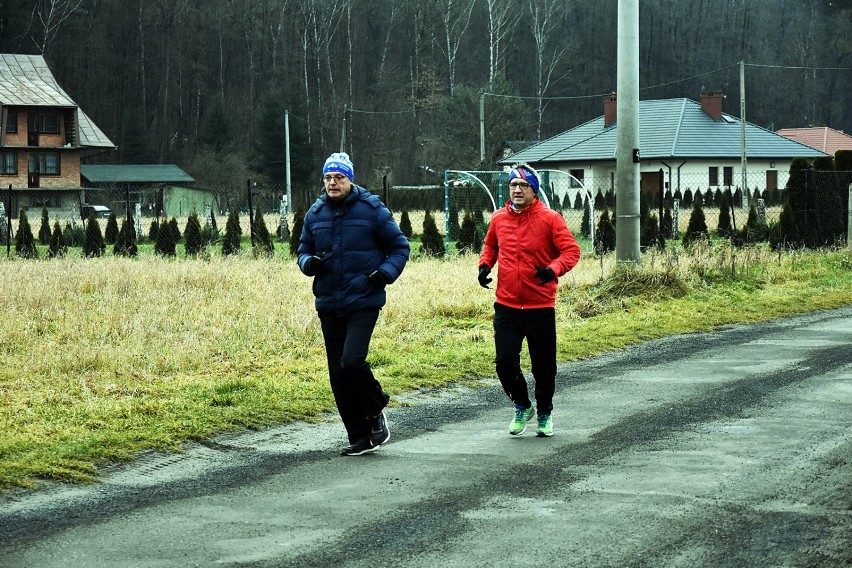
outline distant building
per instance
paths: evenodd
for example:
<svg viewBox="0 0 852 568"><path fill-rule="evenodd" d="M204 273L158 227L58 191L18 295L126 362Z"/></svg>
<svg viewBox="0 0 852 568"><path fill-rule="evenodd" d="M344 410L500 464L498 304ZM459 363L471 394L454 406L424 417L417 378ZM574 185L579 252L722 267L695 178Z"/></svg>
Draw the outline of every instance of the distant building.
<svg viewBox="0 0 852 568"><path fill-rule="evenodd" d="M790 128L778 130L777 134L796 141L814 148L830 155L835 155L838 150L848 150L852 151L852 137L841 131L826 127L819 127L817 128Z"/></svg>
<svg viewBox="0 0 852 568"><path fill-rule="evenodd" d="M214 214L219 214L219 209L215 194L208 191L194 187L195 179L175 164L150 164L132 165L121 164L117 165L83 165L81 171L82 177L88 186L102 189L113 210L120 211L124 209L125 200L129 197L131 204L140 203L143 215L154 215L161 211L168 216L178 217L185 216L194 211L202 216L209 205Z"/></svg>
<svg viewBox="0 0 852 568"><path fill-rule="evenodd" d="M714 193L721 189L738 190L741 185L741 124L739 119L722 112L723 94L716 92L704 92L700 103L686 98L639 101L639 122L641 191L656 195L659 187L659 171L663 170L664 186L673 193L686 191ZM571 177L572 186L568 191L572 200L580 184L591 194L613 192L615 187L617 125L616 94L604 97L604 114L572 129L528 147L499 161L502 166L524 161L541 170L547 170L552 180L555 170ZM784 189L792 160L796 158L812 158L827 155L821 151L750 123L745 124L748 183L750 192Z"/></svg>
<svg viewBox="0 0 852 568"><path fill-rule="evenodd" d="M92 154L115 149L115 145L109 139L58 84L43 57L39 55L0 54L0 106L2 125L0 129L0 188L12 187L12 211L16 214L21 208L40 209L44 207L79 211L80 204L85 201L85 190L81 178L81 160Z"/></svg>

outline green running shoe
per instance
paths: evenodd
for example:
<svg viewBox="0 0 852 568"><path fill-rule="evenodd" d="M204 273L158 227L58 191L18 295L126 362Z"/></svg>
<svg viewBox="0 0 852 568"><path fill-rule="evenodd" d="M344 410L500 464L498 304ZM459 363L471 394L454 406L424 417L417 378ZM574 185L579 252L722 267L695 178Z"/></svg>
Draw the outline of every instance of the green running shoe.
<svg viewBox="0 0 852 568"><path fill-rule="evenodd" d="M509 432L510 434L515 436L523 434L526 428L526 423L531 420L534 414L534 409L531 405L530 409L515 405L516 410L514 420L510 423Z"/></svg>
<svg viewBox="0 0 852 568"><path fill-rule="evenodd" d="M538 415L537 436L540 437L549 437L553 436L553 422L551 417L548 413L548 415Z"/></svg>

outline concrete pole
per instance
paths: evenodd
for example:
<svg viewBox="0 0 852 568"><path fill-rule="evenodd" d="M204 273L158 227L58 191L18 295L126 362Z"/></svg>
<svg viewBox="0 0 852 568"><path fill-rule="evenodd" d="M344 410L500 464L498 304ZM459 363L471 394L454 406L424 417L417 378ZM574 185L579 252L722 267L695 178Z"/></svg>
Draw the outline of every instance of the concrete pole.
<svg viewBox="0 0 852 568"><path fill-rule="evenodd" d="M750 204L750 195L748 189L747 160L746 127L745 81L744 62L742 59L740 62L740 120L741 142L741 185L743 193L743 208L748 209Z"/></svg>
<svg viewBox="0 0 852 568"><path fill-rule="evenodd" d="M638 0L618 0L617 111L616 188L616 259L618 263L638 263L640 259L640 228L639 205L640 188L639 139L639 19Z"/></svg>

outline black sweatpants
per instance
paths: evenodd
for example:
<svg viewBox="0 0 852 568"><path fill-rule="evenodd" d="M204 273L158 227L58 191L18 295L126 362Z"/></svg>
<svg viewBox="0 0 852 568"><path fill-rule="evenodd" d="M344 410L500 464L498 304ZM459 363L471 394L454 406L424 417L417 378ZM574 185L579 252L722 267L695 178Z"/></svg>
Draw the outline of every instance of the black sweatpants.
<svg viewBox="0 0 852 568"><path fill-rule="evenodd" d="M496 357L496 372L504 390L508 396L515 404L527 408L531 406L526 380L520 366L520 356L523 339L526 338L531 361L531 369L535 382L536 407L539 415L550 414L553 407L553 397L555 390L556 364L556 329L554 308L524 309L514 309L495 302L494 322Z"/></svg>
<svg viewBox="0 0 852 568"><path fill-rule="evenodd" d="M379 314L379 309L358 311L344 316L326 313L318 313L325 344L331 386L339 413L346 429L351 444L370 434L369 418L377 416L388 403L389 397L374 376L366 359L368 354L370 340Z"/></svg>

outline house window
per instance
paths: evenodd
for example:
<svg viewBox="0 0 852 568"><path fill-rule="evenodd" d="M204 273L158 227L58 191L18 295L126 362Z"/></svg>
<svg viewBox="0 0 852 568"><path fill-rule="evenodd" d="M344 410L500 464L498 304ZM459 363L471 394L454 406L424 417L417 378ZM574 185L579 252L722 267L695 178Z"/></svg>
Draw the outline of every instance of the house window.
<svg viewBox="0 0 852 568"><path fill-rule="evenodd" d="M580 188L584 180L584 169L571 169L569 173L574 177L570 180L572 188Z"/></svg>
<svg viewBox="0 0 852 568"><path fill-rule="evenodd" d="M7 175L17 175L17 152L2 152L0 155L0 174Z"/></svg>
<svg viewBox="0 0 852 568"><path fill-rule="evenodd" d="M59 133L59 118L58 114L52 113L42 113L32 116L31 114L28 125L30 132L34 132L51 134L55 134Z"/></svg>
<svg viewBox="0 0 852 568"><path fill-rule="evenodd" d="M43 153L41 154L30 154L29 159L29 173L38 173L44 175L60 175L60 161L58 153Z"/></svg>
<svg viewBox="0 0 852 568"><path fill-rule="evenodd" d="M7 112L5 132L10 133L17 133L17 109L8 108Z"/></svg>
<svg viewBox="0 0 852 568"><path fill-rule="evenodd" d="M719 175L718 167L713 166L709 168L709 186L719 186L718 179L718 173Z"/></svg>
<svg viewBox="0 0 852 568"><path fill-rule="evenodd" d="M43 133L48 133L59 134L59 116L56 114L44 114L40 116L40 126L39 131Z"/></svg>
<svg viewBox="0 0 852 568"><path fill-rule="evenodd" d="M733 184L733 167L723 167L723 185L730 188Z"/></svg>

